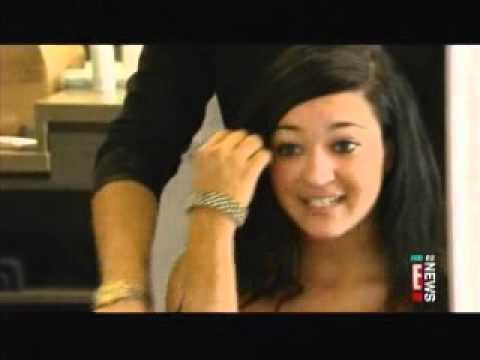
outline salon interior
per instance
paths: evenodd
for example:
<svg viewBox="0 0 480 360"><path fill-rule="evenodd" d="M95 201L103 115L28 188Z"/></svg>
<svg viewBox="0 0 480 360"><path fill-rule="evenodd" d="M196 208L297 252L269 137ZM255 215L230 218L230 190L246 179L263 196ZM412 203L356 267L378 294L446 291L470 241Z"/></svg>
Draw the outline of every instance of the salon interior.
<svg viewBox="0 0 480 360"><path fill-rule="evenodd" d="M96 152L106 136L108 125L121 110L129 77L136 72L143 45L103 44L76 44L72 45L0 45L0 311L91 311L92 294L99 282L90 207L94 160ZM433 83L444 88L445 98L438 101L439 121L426 123L432 137L437 158L442 169L446 200L451 310L455 312L480 312L480 199L480 168L476 154L480 153L480 45L445 46L444 58L440 59L446 69ZM190 177L188 157L184 158L178 172L162 192L161 212L156 226L171 232L166 237L184 236L180 227L173 226L183 215L175 199L187 196ZM202 136L222 127L217 103L212 99L207 110L203 126L192 142L192 148Z"/></svg>

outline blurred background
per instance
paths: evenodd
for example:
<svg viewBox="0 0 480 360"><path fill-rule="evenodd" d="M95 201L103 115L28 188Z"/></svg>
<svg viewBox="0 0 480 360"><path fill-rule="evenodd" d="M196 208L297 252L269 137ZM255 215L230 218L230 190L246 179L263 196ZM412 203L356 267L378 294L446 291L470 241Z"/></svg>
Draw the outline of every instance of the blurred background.
<svg viewBox="0 0 480 360"><path fill-rule="evenodd" d="M108 124L120 109L124 97L126 80L136 69L142 45L75 45L0 45L0 304L0 310L17 309L41 310L53 308L62 309L88 310L92 289L97 286L98 278L90 216L90 202L94 156L105 135Z"/></svg>

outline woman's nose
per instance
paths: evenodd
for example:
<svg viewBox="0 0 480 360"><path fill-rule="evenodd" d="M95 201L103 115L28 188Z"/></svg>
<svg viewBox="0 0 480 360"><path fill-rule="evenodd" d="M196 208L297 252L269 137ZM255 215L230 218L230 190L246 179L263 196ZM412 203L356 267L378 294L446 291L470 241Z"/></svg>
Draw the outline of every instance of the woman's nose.
<svg viewBox="0 0 480 360"><path fill-rule="evenodd" d="M307 159L304 166L302 175L303 179L306 183L310 185L319 186L327 184L335 179L334 163L332 158L323 150L316 149L307 155Z"/></svg>

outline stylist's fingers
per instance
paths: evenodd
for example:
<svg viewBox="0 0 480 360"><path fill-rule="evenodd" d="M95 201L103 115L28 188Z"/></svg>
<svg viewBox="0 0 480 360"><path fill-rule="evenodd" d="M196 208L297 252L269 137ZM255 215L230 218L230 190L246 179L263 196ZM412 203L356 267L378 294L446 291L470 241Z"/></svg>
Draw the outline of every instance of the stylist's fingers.
<svg viewBox="0 0 480 360"><path fill-rule="evenodd" d="M211 136L201 145L196 149L201 150L205 148L213 145L218 143L229 134L229 131L227 130L220 130L216 132Z"/></svg>
<svg viewBox="0 0 480 360"><path fill-rule="evenodd" d="M253 154L249 160L249 166L246 172L246 177L247 177L256 182L260 176L262 172L267 166L271 161L273 156L271 151L264 148L260 149L254 154Z"/></svg>
<svg viewBox="0 0 480 360"><path fill-rule="evenodd" d="M244 130L225 130L217 133L201 148L194 155L192 165L192 189L197 192L213 191L225 194L244 206L248 205L251 200L259 176L270 160L270 152L263 148L263 141L259 135L250 135Z"/></svg>
<svg viewBox="0 0 480 360"><path fill-rule="evenodd" d="M228 153L235 148L235 146L243 140L248 135L247 131L243 130L233 130L224 130L218 131L213 135L203 144L196 149L202 151L207 149L214 150L215 148L215 151L220 149Z"/></svg>
<svg viewBox="0 0 480 360"><path fill-rule="evenodd" d="M219 146L224 150L229 153L237 147L239 143L240 143L248 136L248 132L246 130L240 129L241 130L237 130L231 131L224 137L219 141L215 144Z"/></svg>
<svg viewBox="0 0 480 360"><path fill-rule="evenodd" d="M241 159L247 160L251 157L258 151L263 148L263 140L258 134L252 134L245 137L235 148L236 153Z"/></svg>

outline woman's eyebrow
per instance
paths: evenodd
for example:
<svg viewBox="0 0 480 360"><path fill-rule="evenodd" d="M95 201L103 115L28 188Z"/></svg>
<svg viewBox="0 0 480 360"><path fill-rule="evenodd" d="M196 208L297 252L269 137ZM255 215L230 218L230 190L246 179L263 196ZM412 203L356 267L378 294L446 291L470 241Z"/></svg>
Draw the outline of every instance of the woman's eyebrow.
<svg viewBox="0 0 480 360"><path fill-rule="evenodd" d="M302 130L298 127L294 125L281 125L276 128L277 132L279 130L287 130L296 131L298 132Z"/></svg>
<svg viewBox="0 0 480 360"><path fill-rule="evenodd" d="M367 128L357 123L355 123L342 121L340 122L336 122L330 125L328 129L331 130L335 130L341 128L355 126L353 127L358 127L362 129L366 129Z"/></svg>
<svg viewBox="0 0 480 360"><path fill-rule="evenodd" d="M367 128L357 123L342 121L338 121L340 122L335 122L331 124L328 128L328 130L336 130L342 128L354 126L354 127L358 127L362 129L366 129ZM301 130L298 126L285 124L287 125L279 125L276 130L288 130L292 131L301 132Z"/></svg>

